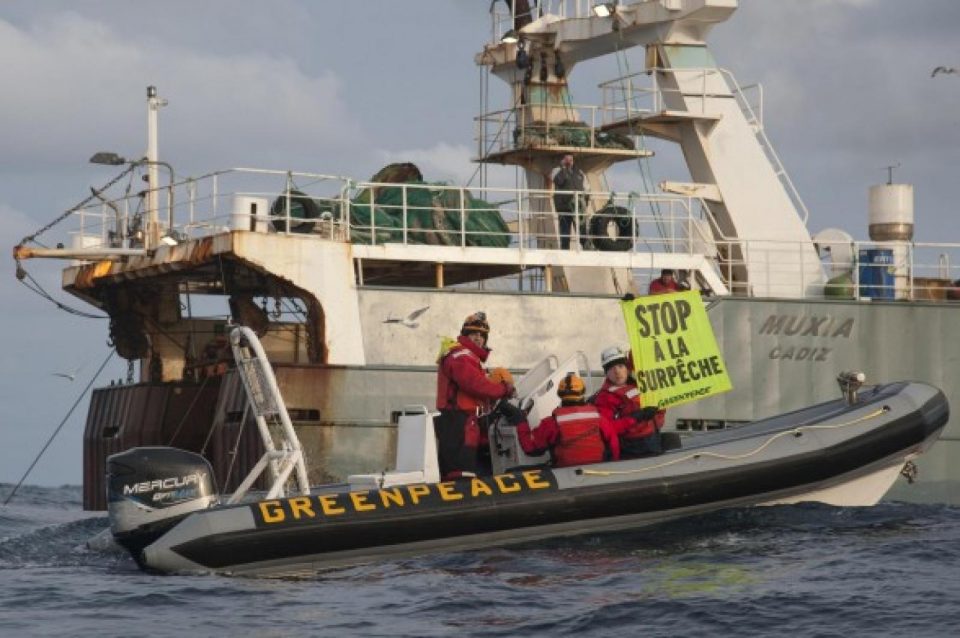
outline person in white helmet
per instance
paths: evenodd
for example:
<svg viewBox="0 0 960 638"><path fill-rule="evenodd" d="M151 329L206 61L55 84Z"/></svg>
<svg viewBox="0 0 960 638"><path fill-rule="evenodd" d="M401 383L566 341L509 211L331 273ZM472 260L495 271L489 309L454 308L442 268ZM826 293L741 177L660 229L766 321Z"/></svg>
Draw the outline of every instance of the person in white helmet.
<svg viewBox="0 0 960 638"><path fill-rule="evenodd" d="M617 346L612 346L601 352L601 361L605 374L605 379L600 389L592 400L594 404L603 416L611 421L620 435L621 459L634 458L662 453L659 431L665 421L665 411L652 407L642 407L639 389L631 375L632 367L629 355Z"/></svg>

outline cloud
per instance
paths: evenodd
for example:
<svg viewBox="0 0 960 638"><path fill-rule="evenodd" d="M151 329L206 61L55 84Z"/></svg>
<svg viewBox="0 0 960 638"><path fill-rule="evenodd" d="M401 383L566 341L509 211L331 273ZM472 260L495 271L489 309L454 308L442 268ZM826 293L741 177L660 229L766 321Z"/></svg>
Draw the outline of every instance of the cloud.
<svg viewBox="0 0 960 638"><path fill-rule="evenodd" d="M412 162L418 166L426 181L448 181L457 185L467 184L476 173L477 165L470 160L476 154L465 145L452 145L444 142L440 142L431 147L393 151L381 150L380 154L384 163L401 162Z"/></svg>
<svg viewBox="0 0 960 638"><path fill-rule="evenodd" d="M764 86L765 129L810 209L812 229L842 223L858 238L866 235L866 195L868 186L884 180L883 165L902 163L897 179L916 184L918 201L926 200L925 211L918 210L918 235L930 239L950 226L942 211L950 206L944 185L952 179L944 169L955 164L960 143L960 118L953 107L960 98L959 83L931 80L930 71L939 64L956 65L955 26L960 18L960 4L952 0L933 0L920 4L868 1L780 3L746 0L727 25L720 25L711 33L711 46L721 66L734 70L741 85L760 81Z"/></svg>
<svg viewBox="0 0 960 638"><path fill-rule="evenodd" d="M0 202L0 237L11 246L25 236L37 230L37 223L24 213L5 203Z"/></svg>
<svg viewBox="0 0 960 638"><path fill-rule="evenodd" d="M6 309L0 322L0 332L5 335L4 346L0 351L0 377L8 381L0 385L0 404L6 412L0 424L0 482L15 482L68 410L109 350L105 344L107 325L106 320L88 319L61 312L49 301L31 292L14 276L12 260L8 260L0 270L0 298L6 300ZM28 480L32 483L55 484L80 481L82 434L87 404L85 400L80 404L59 436ZM24 267L37 284L61 303L96 314L96 310L60 290L62 262L37 259L24 262ZM7 249L24 236L38 230L37 222L21 211L0 201L0 234ZM105 385L110 378L119 378L125 366L115 357L112 365L105 370L98 385ZM51 373L83 366L76 383L71 383Z"/></svg>
<svg viewBox="0 0 960 638"><path fill-rule="evenodd" d="M109 149L134 157L145 147L145 85L154 83L171 104L160 113L161 149L176 149L177 157L171 161L208 169L211 164L280 163L292 154L315 161L324 154L364 145L364 134L344 103L340 78L328 69L308 74L290 58L263 54L219 54L167 44L162 39L140 38L117 31L109 25L69 11L42 17L22 28L0 19L0 58L9 61L0 67L0 84L12 88L0 103L0 121L17 123L5 133L3 163L16 159L18 167L83 162L94 150Z"/></svg>

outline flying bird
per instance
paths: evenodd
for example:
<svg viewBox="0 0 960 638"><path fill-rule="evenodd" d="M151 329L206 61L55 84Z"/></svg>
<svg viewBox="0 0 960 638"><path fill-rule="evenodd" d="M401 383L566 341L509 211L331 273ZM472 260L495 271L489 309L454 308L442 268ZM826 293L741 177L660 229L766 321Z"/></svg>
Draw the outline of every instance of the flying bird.
<svg viewBox="0 0 960 638"><path fill-rule="evenodd" d="M382 323L398 323L412 329L417 328L419 324L416 320L424 313L428 310L430 306L426 306L412 312L402 319L389 317Z"/></svg>
<svg viewBox="0 0 960 638"><path fill-rule="evenodd" d="M955 74L958 72L956 68L942 66L938 66L933 70L931 74L931 79L940 73L947 74Z"/></svg>
<svg viewBox="0 0 960 638"><path fill-rule="evenodd" d="M72 372L56 372L50 373L54 376L65 378L72 382L74 381L80 368L78 368Z"/></svg>

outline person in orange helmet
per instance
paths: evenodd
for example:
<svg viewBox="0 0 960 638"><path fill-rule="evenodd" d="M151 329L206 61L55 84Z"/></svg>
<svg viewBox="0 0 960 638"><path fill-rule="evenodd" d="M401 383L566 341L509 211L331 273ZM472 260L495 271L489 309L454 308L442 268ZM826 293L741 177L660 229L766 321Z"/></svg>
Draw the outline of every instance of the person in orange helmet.
<svg viewBox="0 0 960 638"><path fill-rule="evenodd" d="M579 376L570 373L559 382L557 392L562 404L550 416L543 419L536 428L531 429L521 410L506 402L502 403L499 408L509 422L517 427L517 438L526 454L539 455L549 450L553 466L565 467L618 460L620 456L618 434L612 422L600 413L595 406L585 403L585 384Z"/></svg>

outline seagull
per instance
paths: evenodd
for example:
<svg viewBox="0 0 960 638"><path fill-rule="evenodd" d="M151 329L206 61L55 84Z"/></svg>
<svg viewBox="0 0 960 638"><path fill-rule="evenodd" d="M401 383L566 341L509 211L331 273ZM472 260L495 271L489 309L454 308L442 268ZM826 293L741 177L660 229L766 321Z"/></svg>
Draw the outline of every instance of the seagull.
<svg viewBox="0 0 960 638"><path fill-rule="evenodd" d="M56 372L50 373L54 376L65 378L72 382L74 381L80 368L78 368L72 372Z"/></svg>
<svg viewBox="0 0 960 638"><path fill-rule="evenodd" d="M949 74L954 74L958 73L957 69L951 67L939 66L933 70L931 74L931 78L935 77L938 73Z"/></svg>
<svg viewBox="0 0 960 638"><path fill-rule="evenodd" d="M416 320L418 318L429 309L430 306L426 306L412 312L402 319L389 317L382 323L398 323L412 329L417 328L419 324Z"/></svg>

